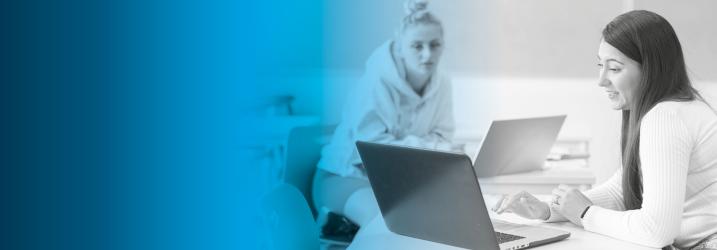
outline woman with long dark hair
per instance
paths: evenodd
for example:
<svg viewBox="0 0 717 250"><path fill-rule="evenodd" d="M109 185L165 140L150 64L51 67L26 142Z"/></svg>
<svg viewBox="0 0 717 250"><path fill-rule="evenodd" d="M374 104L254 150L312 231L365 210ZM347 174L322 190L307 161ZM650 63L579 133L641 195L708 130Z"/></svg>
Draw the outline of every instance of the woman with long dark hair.
<svg viewBox="0 0 717 250"><path fill-rule="evenodd" d="M497 204L495 210L500 213L507 211L529 218L551 221L569 220L589 231L652 247L699 249L717 249L717 113L692 86L687 74L680 43L670 23L659 15L648 11L638 10L619 15L603 29L598 55L600 73L599 86L604 88L613 108L622 112L621 148L622 154L622 168L605 183L584 193L562 185L554 190L552 203L544 203L524 191L506 198Z"/></svg>

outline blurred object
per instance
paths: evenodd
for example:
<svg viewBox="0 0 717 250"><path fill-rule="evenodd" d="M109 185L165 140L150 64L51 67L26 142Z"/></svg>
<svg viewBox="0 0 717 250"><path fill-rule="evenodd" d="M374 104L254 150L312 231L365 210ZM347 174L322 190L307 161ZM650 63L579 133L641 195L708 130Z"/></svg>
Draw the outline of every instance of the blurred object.
<svg viewBox="0 0 717 250"><path fill-rule="evenodd" d="M590 155L589 150L589 139L583 138L572 138L568 139L561 139L556 141L547 157L544 167L544 169L553 168L587 168Z"/></svg>
<svg viewBox="0 0 717 250"><path fill-rule="evenodd" d="M319 118L311 116L284 116L286 117L263 118L255 118L247 120L262 123L262 126L256 125L251 127L261 128L254 131L244 131L245 135L238 138L237 142L239 149L250 155L255 161L261 163L256 168L260 169L261 176L265 187L272 187L284 180L284 173L285 161L287 157L287 150L290 133L294 127L311 126L319 124ZM304 191L302 183L300 190Z"/></svg>
<svg viewBox="0 0 717 250"><path fill-rule="evenodd" d="M548 155L546 160L551 161L556 161L574 159L585 159L589 158L590 155L586 153L575 153L571 154L563 153L551 153Z"/></svg>
<svg viewBox="0 0 717 250"><path fill-rule="evenodd" d="M329 211L322 211L317 220L317 225L320 225L321 231L320 241L322 245L333 246L337 248L341 247L345 248L349 246L355 236L360 228L357 224L350 220L346 217Z"/></svg>
<svg viewBox="0 0 717 250"><path fill-rule="evenodd" d="M252 145L242 145L240 149L242 153L250 156L251 162L258 163L258 165L252 167L251 171L255 172L260 180L262 190L268 190L279 183L278 179L280 167L278 167L283 165L281 161L283 153L283 147L277 144L266 142L264 144Z"/></svg>
<svg viewBox="0 0 717 250"><path fill-rule="evenodd" d="M317 116L302 115L300 116L294 115L292 104L295 98L291 95L279 95L270 97L255 103L247 110L241 110L240 119L246 123L243 127L256 128L251 131L238 131L237 143L240 150L248 153L261 164L255 167L260 169L262 181L265 187L270 188L283 181L284 170L288 138L291 130L296 127L318 125L321 119ZM301 184L299 188L303 191Z"/></svg>
<svg viewBox="0 0 717 250"><path fill-rule="evenodd" d="M280 94L278 95L263 95L256 97L256 99L248 101L239 106L238 109L239 113L244 116L253 117L273 117L292 116L296 114L294 108L294 102L296 98L294 95L286 94L287 95Z"/></svg>
<svg viewBox="0 0 717 250"><path fill-rule="evenodd" d="M319 233L313 218L307 202L296 188L290 185L282 184L277 186L263 197L261 206L263 221L268 231L266 234L268 238L268 249L274 250L295 249L319 249Z"/></svg>
<svg viewBox="0 0 717 250"><path fill-rule="evenodd" d="M295 97L291 95L282 95L276 96L270 98L264 109L264 114L267 116L289 116L294 115L292 104L295 99Z"/></svg>
<svg viewBox="0 0 717 250"><path fill-rule="evenodd" d="M287 142L283 168L278 175L282 183L291 184L299 190L307 201L309 201L308 205L312 213L313 218L317 218L317 210L313 207L312 200L312 190L313 178L316 170L316 166L319 160L322 147L329 142L337 125L326 126L316 125L314 126L299 126L295 127L290 131ZM320 226L321 230L320 242L322 249L344 249L348 246L358 230L358 226L343 216L327 211L318 215L316 224Z"/></svg>
<svg viewBox="0 0 717 250"><path fill-rule="evenodd" d="M547 160L558 161L556 160L577 159L586 159L590 157L589 150L589 139L582 139L576 138L574 139L561 139L556 141L547 157Z"/></svg>
<svg viewBox="0 0 717 250"><path fill-rule="evenodd" d="M285 183L293 185L301 191L307 201L312 201L312 194L311 190L314 176L322 147L329 142L336 126L301 126L293 128L288 137L284 166L281 176L281 180ZM313 215L316 216L316 210L309 202Z"/></svg>
<svg viewBox="0 0 717 250"><path fill-rule="evenodd" d="M569 169L584 168L588 168L588 161L585 157L581 159L569 159L553 161L546 161L543 167L543 169Z"/></svg>

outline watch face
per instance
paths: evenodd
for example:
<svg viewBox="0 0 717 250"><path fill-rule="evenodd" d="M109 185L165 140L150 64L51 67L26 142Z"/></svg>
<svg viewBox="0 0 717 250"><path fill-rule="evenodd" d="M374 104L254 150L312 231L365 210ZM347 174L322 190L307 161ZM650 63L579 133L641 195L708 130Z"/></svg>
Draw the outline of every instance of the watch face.
<svg viewBox="0 0 717 250"><path fill-rule="evenodd" d="M582 213L580 217L582 219L583 218L590 207L591 206L587 206Z"/></svg>

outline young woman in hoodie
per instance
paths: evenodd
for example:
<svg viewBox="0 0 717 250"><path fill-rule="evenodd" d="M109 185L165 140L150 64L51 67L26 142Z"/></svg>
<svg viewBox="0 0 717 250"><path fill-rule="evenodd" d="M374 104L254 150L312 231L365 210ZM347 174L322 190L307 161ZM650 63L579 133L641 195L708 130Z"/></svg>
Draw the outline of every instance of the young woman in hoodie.
<svg viewBox="0 0 717 250"><path fill-rule="evenodd" d="M442 23L426 9L428 2L419 0L409 0L406 4L407 16L404 17L394 40L389 40L375 50L366 63L366 70L346 106L340 123L330 143L324 147L313 185L313 196L315 207L320 211L328 211L343 215L359 225L363 225L378 215L378 207L354 143L358 140L435 149L449 149L454 127L452 108L452 93L449 80L436 71L444 46Z"/></svg>

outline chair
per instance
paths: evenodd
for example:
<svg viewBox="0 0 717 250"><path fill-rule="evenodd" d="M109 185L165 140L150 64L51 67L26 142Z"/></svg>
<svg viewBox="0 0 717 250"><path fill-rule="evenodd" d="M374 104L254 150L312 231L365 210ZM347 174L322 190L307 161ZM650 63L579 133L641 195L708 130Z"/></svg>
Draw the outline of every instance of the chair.
<svg viewBox="0 0 717 250"><path fill-rule="evenodd" d="M308 205L301 193L295 187L285 184L281 184L274 188L262 198L261 205L262 217L268 230L267 234L268 238L268 249L274 250L295 249L319 249L319 233Z"/></svg>
<svg viewBox="0 0 717 250"><path fill-rule="evenodd" d="M291 130L288 139L285 162L285 166L283 170L282 182L293 186L297 188L308 202L308 206L315 220L318 216L318 211L313 205L312 192L313 178L316 171L316 166L321 156L321 150L323 146L329 142L337 126L335 125L327 126L305 126L297 127ZM348 245L346 243L338 242L319 237L320 248L324 250L337 250L346 249Z"/></svg>
<svg viewBox="0 0 717 250"><path fill-rule="evenodd" d="M312 215L316 218L317 214L317 210L313 207L312 190L313 177L315 173L317 164L320 158L321 148L330 141L331 136L336 128L336 124L331 126L310 126L296 127L290 132L288 140L285 162L285 167L283 171L283 182L295 186L303 195L308 202Z"/></svg>

